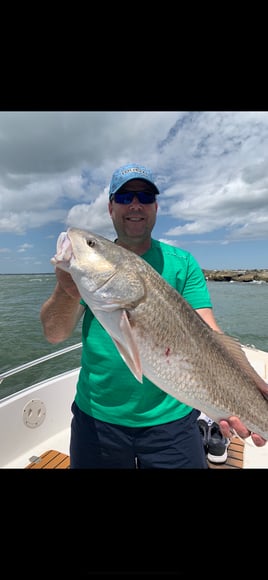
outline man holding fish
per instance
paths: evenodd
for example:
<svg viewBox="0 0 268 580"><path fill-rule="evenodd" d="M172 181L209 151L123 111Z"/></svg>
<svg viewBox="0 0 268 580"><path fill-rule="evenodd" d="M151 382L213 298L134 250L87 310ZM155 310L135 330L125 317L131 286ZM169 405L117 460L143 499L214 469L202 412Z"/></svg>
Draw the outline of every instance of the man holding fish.
<svg viewBox="0 0 268 580"><path fill-rule="evenodd" d="M70 468L163 468L167 469L190 468L208 468L197 420L201 410L210 415L210 397L206 397L206 381L200 390L193 372L193 358L203 364L206 343L225 362L225 342L239 362L234 364L234 371L240 380L240 353L234 345L228 345L228 338L217 325L203 272L193 256L187 251L153 239L151 234L156 221L159 192L150 169L138 164L129 164L115 170L110 183L108 209L118 236L114 243L74 228L59 236L56 253L53 259L57 281L54 291L42 307L40 314L45 336L52 343L61 342L70 336L83 315L81 368L72 413L70 452ZM219 410L218 422L224 437L231 438L234 432L244 439L250 435L257 447L266 443L266 424L256 433L254 417L246 426L239 413L222 414ZM253 401L257 398L260 409L267 404L268 385L253 375L249 380ZM185 326L181 330L180 343L186 345L182 354L175 348L181 318L177 319L177 300ZM178 377L178 368L182 377L173 393L173 375ZM194 354L190 351L191 333L199 333L194 342ZM211 389L217 386L211 379ZM213 330L217 338L210 338ZM241 359L241 366L248 364ZM204 339L204 354L201 350Z"/></svg>

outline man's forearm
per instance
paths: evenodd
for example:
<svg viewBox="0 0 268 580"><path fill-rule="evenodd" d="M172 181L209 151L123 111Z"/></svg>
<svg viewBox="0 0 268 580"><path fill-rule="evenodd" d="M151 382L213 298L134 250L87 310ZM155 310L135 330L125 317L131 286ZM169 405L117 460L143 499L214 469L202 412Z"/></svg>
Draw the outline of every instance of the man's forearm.
<svg viewBox="0 0 268 580"><path fill-rule="evenodd" d="M52 343L58 343L68 338L72 333L81 315L83 309L80 303L80 298L75 298L66 293L62 288L59 283L57 283L53 293L42 306L40 312L40 318L43 326L44 334L48 341Z"/></svg>

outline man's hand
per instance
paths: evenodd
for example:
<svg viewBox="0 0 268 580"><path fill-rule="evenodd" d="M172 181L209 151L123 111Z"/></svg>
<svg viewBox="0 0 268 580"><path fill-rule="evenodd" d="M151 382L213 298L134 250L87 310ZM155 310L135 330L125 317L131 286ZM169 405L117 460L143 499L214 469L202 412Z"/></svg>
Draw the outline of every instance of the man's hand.
<svg viewBox="0 0 268 580"><path fill-rule="evenodd" d="M257 434L248 430L238 417L233 416L228 418L228 420L223 420L219 422L219 424L222 434L226 437L231 439L235 432L239 436L244 439L250 436L257 447L261 447L265 445L266 441L264 438ZM268 385L263 381L261 386L258 387L261 392L266 400L268 400Z"/></svg>
<svg viewBox="0 0 268 580"><path fill-rule="evenodd" d="M261 447L265 445L266 441L259 435L255 433L249 431L245 426L239 419L238 417L229 417L228 421L224 420L220 421L219 424L222 434L231 440L235 432L237 435L244 439L250 436L256 446Z"/></svg>

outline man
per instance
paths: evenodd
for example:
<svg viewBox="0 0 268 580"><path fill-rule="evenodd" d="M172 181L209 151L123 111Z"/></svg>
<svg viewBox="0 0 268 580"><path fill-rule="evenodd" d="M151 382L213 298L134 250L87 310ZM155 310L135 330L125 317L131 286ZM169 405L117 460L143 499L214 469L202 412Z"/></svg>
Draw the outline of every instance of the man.
<svg viewBox="0 0 268 580"><path fill-rule="evenodd" d="M169 469L184 468L208 468L197 419L200 413L167 394L145 378L142 386L134 377L121 358L112 340L96 319L81 297L70 275L56 267L57 284L52 295L42 306L40 315L46 338L53 343L61 342L70 336L77 323L83 314L82 338L83 345L80 371L75 399L72 405L73 416L71 425L70 468L165 468ZM214 331L222 332L216 322L203 272L190 252L154 240L151 235L156 219L158 206L157 199L159 192L150 170L138 164L128 164L115 171L110 183L108 209L117 234L116 243L135 252L153 266L171 285L175 287ZM249 437L249 432L236 417L222 422L220 426L225 437L231 437L233 427L241 437ZM266 442L257 435L251 435L257 445L262 445Z"/></svg>

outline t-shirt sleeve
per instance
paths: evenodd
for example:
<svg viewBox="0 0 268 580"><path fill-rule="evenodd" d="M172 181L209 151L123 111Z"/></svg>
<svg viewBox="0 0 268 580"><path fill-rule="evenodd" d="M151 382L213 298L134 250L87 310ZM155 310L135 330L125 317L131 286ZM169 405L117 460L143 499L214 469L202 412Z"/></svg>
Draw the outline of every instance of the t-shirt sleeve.
<svg viewBox="0 0 268 580"><path fill-rule="evenodd" d="M201 268L195 258L189 253L188 258L187 274L185 279L185 283L181 293L185 300L187 300L191 306L195 309L206 308L212 308L212 304L209 292L204 274Z"/></svg>

